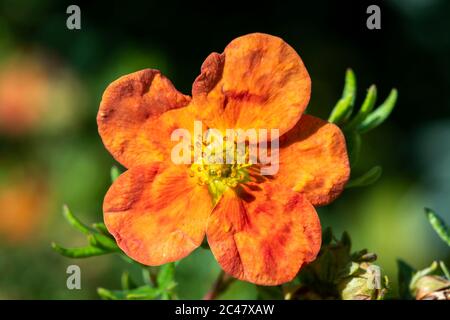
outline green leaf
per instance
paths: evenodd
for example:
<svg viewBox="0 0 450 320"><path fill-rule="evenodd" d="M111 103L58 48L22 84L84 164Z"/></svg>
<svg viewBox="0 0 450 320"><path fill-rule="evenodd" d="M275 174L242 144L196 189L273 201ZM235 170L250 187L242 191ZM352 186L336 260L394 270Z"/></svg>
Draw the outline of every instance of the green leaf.
<svg viewBox="0 0 450 320"><path fill-rule="evenodd" d="M345 188L349 188L360 187L368 186L376 182L380 177L382 173L382 168L379 166L375 166L368 171L363 175L357 178L353 179L350 180L345 187Z"/></svg>
<svg viewBox="0 0 450 320"><path fill-rule="evenodd" d="M448 227L442 218L432 210L428 208L425 208L425 212L428 219L428 220L435 231L438 235L446 244L450 246L450 231Z"/></svg>
<svg viewBox="0 0 450 320"><path fill-rule="evenodd" d="M168 263L162 266L161 265L159 272L157 276L157 284L159 288L164 289L168 288L173 286L175 282L174 280L175 272L175 268L174 263Z"/></svg>
<svg viewBox="0 0 450 320"><path fill-rule="evenodd" d="M137 288L137 285L133 280L130 275L128 271L126 271L122 273L121 280L122 289L124 290L128 290Z"/></svg>
<svg viewBox="0 0 450 320"><path fill-rule="evenodd" d="M355 128L361 123L363 122L373 109L375 105L377 97L377 93L376 86L372 85L368 90L367 94L363 103L358 113L357 114L350 122L346 127L347 130L351 131Z"/></svg>
<svg viewBox="0 0 450 320"><path fill-rule="evenodd" d="M149 267L145 266L143 266L141 270L142 275L142 279L144 283L148 286L154 287L154 284L152 280L152 276L150 272Z"/></svg>
<svg viewBox="0 0 450 320"><path fill-rule="evenodd" d="M97 256L110 253L111 251L103 249L98 247L90 246L74 248L65 248L60 246L55 243L52 243L52 246L53 250L64 256L71 258L85 258L95 256Z"/></svg>
<svg viewBox="0 0 450 320"><path fill-rule="evenodd" d="M121 174L121 172L117 166L112 166L110 172L111 181L114 182Z"/></svg>
<svg viewBox="0 0 450 320"><path fill-rule="evenodd" d="M351 69L348 69L346 73L345 84L342 96L333 109L328 120L333 123L339 124L345 122L350 116L352 112L355 99L356 95L356 79L355 75Z"/></svg>
<svg viewBox="0 0 450 320"><path fill-rule="evenodd" d="M82 223L76 216L74 216L66 204L63 207L63 215L70 225L74 227L76 229L87 235L91 234L92 230L87 226Z"/></svg>
<svg viewBox="0 0 450 320"><path fill-rule="evenodd" d="M112 239L114 239L113 237L109 232L106 227L105 224L100 222L101 223L93 223L92 225L96 230L97 231L102 234Z"/></svg>
<svg viewBox="0 0 450 320"><path fill-rule="evenodd" d="M156 298L160 295L161 295L161 290L157 288L153 288L146 286L144 286L133 290L129 290L126 294L126 299L129 300L152 300Z"/></svg>
<svg viewBox="0 0 450 320"><path fill-rule="evenodd" d="M352 97L351 104L352 105L354 104L356 97L356 88L357 90L356 81L356 77L352 69L348 68L346 71L345 84L343 92L343 97L347 97L348 96Z"/></svg>
<svg viewBox="0 0 450 320"><path fill-rule="evenodd" d="M102 288L98 288L97 291L98 295L104 300L119 300L124 299L116 293L113 293L112 291Z"/></svg>
<svg viewBox="0 0 450 320"><path fill-rule="evenodd" d="M160 290L146 286L144 286L131 290L110 290L103 288L97 288L97 292L102 299L109 300L151 300L156 298L161 294Z"/></svg>
<svg viewBox="0 0 450 320"><path fill-rule="evenodd" d="M445 276L449 281L450 279L450 273L447 267L443 261L440 261L439 264L442 271Z"/></svg>
<svg viewBox="0 0 450 320"><path fill-rule="evenodd" d="M339 100L333 109L329 117L328 121L332 123L339 124L345 121L345 120L348 116L347 115L352 112L352 108L351 103L352 97L348 96L349 97L342 98Z"/></svg>
<svg viewBox="0 0 450 320"><path fill-rule="evenodd" d="M362 143L360 134L354 131L352 132L348 132L346 135L346 139L348 154L349 155L350 167L353 168L356 164L359 158Z"/></svg>
<svg viewBox="0 0 450 320"><path fill-rule="evenodd" d="M410 285L412 277L415 271L412 267L402 260L397 260L398 272L399 294L401 299L411 299L412 297L410 290Z"/></svg>
<svg viewBox="0 0 450 320"><path fill-rule="evenodd" d="M357 126L357 131L360 133L364 133L369 131L380 125L382 123L388 118L395 106L397 100L398 94L397 89L393 89L387 98L378 108L368 115L361 124Z"/></svg>

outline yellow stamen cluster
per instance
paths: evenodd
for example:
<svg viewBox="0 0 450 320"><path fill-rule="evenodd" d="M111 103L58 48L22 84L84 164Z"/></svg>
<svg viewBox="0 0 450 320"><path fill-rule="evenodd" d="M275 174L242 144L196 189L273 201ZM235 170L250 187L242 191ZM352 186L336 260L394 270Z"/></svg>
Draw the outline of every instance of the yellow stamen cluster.
<svg viewBox="0 0 450 320"><path fill-rule="evenodd" d="M247 168L252 164L236 164L238 163L230 164L211 164L203 161L200 163L195 163L191 165L190 172L190 177L197 177L197 183L200 185L208 185L214 182L220 182L227 186L235 188L239 183L244 182L248 180L248 173Z"/></svg>
<svg viewBox="0 0 450 320"><path fill-rule="evenodd" d="M235 148L229 148L229 142L226 142L223 150L217 155L213 152L208 153L210 157L205 157L203 152L211 147L202 143L202 157L199 157L191 166L189 170L189 175L196 180L197 184L202 185L206 185L215 202L220 197L227 188L236 188L239 184L249 182L250 180L249 170L253 165L249 159L247 149L244 156L239 155ZM227 159L226 155L231 149L234 154L230 159L233 159L232 163L226 163ZM239 156L246 161L237 161L237 160Z"/></svg>

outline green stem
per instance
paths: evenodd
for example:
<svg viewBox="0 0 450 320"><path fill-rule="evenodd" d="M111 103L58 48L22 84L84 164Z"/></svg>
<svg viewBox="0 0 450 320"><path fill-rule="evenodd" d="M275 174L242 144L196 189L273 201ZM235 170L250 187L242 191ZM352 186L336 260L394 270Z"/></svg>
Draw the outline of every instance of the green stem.
<svg viewBox="0 0 450 320"><path fill-rule="evenodd" d="M234 280L235 279L228 275L222 270L221 270L218 276L210 290L207 292L203 299L204 300L213 300L215 299L226 290L229 286Z"/></svg>

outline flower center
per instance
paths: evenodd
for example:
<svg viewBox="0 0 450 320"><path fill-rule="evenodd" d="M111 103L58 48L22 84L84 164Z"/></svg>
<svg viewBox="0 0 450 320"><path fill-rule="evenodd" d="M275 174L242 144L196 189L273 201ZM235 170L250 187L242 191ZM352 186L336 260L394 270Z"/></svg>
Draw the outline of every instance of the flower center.
<svg viewBox="0 0 450 320"><path fill-rule="evenodd" d="M250 172L251 168L253 165L249 159L247 147L245 154L240 157L239 150L236 149L236 145L232 148L226 148L230 145L226 143L222 149L216 152L210 150L210 145L202 144L202 155L191 166L189 170L190 177L194 178L199 185L206 185L213 199L213 203L217 202L222 194L229 188L236 188L239 184L251 181ZM233 156L229 156L231 152Z"/></svg>

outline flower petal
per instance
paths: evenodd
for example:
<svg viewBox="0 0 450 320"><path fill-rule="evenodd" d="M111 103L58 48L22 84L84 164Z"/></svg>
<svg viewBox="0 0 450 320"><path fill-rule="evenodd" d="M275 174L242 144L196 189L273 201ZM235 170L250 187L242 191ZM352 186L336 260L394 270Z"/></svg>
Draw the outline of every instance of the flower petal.
<svg viewBox="0 0 450 320"><path fill-rule="evenodd" d="M172 166L166 167L159 163L149 165L133 167L119 177L114 183L106 194L103 206L105 224L110 232L115 238L119 246L127 255L141 263L148 265L159 265L183 258L200 245L205 234L207 219L212 209L212 202L206 187L195 184L194 179L190 178L185 166Z"/></svg>
<svg viewBox="0 0 450 320"><path fill-rule="evenodd" d="M166 144L170 141L170 135L173 129L184 126L174 124L174 119L184 119L184 108L190 101L190 97L179 93L168 79L163 76L158 70L146 69L122 77L110 84L104 93L97 118L99 132L106 147L114 157L118 161L126 167L163 160L168 153ZM163 122L160 118L170 110L182 108L175 116Z"/></svg>
<svg viewBox="0 0 450 320"><path fill-rule="evenodd" d="M294 126L307 106L310 97L311 83L308 73L302 61L294 49L280 38L265 34L255 33L240 37L232 41L225 49L223 54L212 53L202 65L201 72L193 84L193 102L199 106L201 118L210 126L222 130L229 128L253 129L279 129L281 135Z"/></svg>
<svg viewBox="0 0 450 320"><path fill-rule="evenodd" d="M278 285L292 280L298 272L302 265L314 260L320 248L321 240L321 231L320 222L314 207L308 202L304 196L289 189L269 182L252 187L253 191L242 188L236 192L230 189L225 193L213 211L208 222L207 235L210 247L216 259L225 271L238 279L251 282L260 285Z"/></svg>
<svg viewBox="0 0 450 320"><path fill-rule="evenodd" d="M308 115L303 115L297 125L286 134L280 138L280 150L279 157L280 165L276 180L282 184L304 194L307 198L314 206L325 205L336 199L342 191L349 178L350 172L350 168L344 135L337 126L315 117Z"/></svg>

